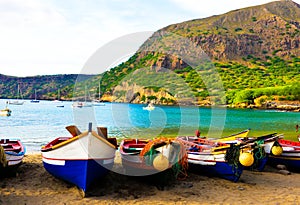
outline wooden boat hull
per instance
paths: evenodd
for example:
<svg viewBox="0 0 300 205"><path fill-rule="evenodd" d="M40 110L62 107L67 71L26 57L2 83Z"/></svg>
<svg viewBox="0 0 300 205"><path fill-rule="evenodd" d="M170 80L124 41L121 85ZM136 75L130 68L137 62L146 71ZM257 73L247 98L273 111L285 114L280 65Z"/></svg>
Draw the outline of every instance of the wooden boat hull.
<svg viewBox="0 0 300 205"><path fill-rule="evenodd" d="M212 176L217 176L231 181L236 182L238 181L243 171L244 167L239 163L235 164L231 164L226 161L225 160L225 154L209 154L211 153L204 154L198 153L188 152L188 159L189 165L191 169L200 173L201 173Z"/></svg>
<svg viewBox="0 0 300 205"><path fill-rule="evenodd" d="M259 138L248 138L247 135L247 131L249 130L246 130L242 132L241 133L220 139L216 140L222 142L230 144L239 144L247 142L247 140L250 140L251 147L254 158L254 162L252 166L248 167L245 167L246 169L251 170L259 171L263 171L268 160L268 156L270 155L272 147L276 144L274 143L282 136L280 135L276 135L276 133L258 137Z"/></svg>
<svg viewBox="0 0 300 205"><path fill-rule="evenodd" d="M274 166L275 165L281 164L285 165L290 169L297 172L300 172L300 142L296 142L288 140L278 140L279 144L282 146L283 150L282 154L279 156L270 155L268 161L268 163Z"/></svg>
<svg viewBox="0 0 300 205"><path fill-rule="evenodd" d="M29 102L34 103L39 103L41 101L37 100L32 100Z"/></svg>
<svg viewBox="0 0 300 205"><path fill-rule="evenodd" d="M146 110L151 111L155 109L154 107L143 107L143 110Z"/></svg>
<svg viewBox="0 0 300 205"><path fill-rule="evenodd" d="M126 175L138 177L140 179L144 182L148 182L156 186L158 189L163 190L165 186L174 180L182 177L182 178L186 177L187 157L184 146L173 139L159 138L153 140L133 139L126 139L122 141L119 147L122 161L122 165L125 171Z"/></svg>
<svg viewBox="0 0 300 205"><path fill-rule="evenodd" d="M267 155L262 158L258 159L255 158L254 164L248 168L245 168L249 170L262 172L264 169L266 165L268 160L268 156Z"/></svg>
<svg viewBox="0 0 300 205"><path fill-rule="evenodd" d="M158 169L157 171L153 166L146 165L142 159L137 159L141 157L138 155L132 155L130 156L125 156L127 157L122 156L122 165L125 171L126 176L127 175L134 176L143 176L152 175L158 173Z"/></svg>
<svg viewBox="0 0 300 205"><path fill-rule="evenodd" d="M48 172L54 176L74 184L85 192L93 181L105 175L112 167L114 163L115 151L116 151L116 147L98 135L94 132L85 132L76 137L56 139L52 141L55 145L53 147L50 143L41 149L44 167ZM56 144L57 140L61 143Z"/></svg>
<svg viewBox="0 0 300 205"><path fill-rule="evenodd" d="M17 100L13 101L9 101L8 104L13 105L23 105L24 103L24 101L20 101Z"/></svg>
<svg viewBox="0 0 300 205"><path fill-rule="evenodd" d="M295 171L300 172L300 157L283 156L283 155L281 156L270 156L268 162L270 164L275 166L279 164L286 165L287 168L292 170Z"/></svg>
<svg viewBox="0 0 300 205"><path fill-rule="evenodd" d="M74 102L72 105L73 108L79 108L88 107L92 107L93 105L91 103L83 102Z"/></svg>
<svg viewBox="0 0 300 205"><path fill-rule="evenodd" d="M108 160L98 159L100 160L95 159L79 160L49 160L44 158L43 161L44 168L51 174L56 177L74 184L78 187L84 191L86 191L90 184L95 180L107 174L109 170L113 167L113 159Z"/></svg>
<svg viewBox="0 0 300 205"><path fill-rule="evenodd" d="M2 109L4 110L0 110L0 116L11 116L11 112L13 112L9 109Z"/></svg>
<svg viewBox="0 0 300 205"><path fill-rule="evenodd" d="M221 142L190 136L177 137L177 139L181 141L185 145L187 150L188 156L189 167L195 172L202 173L208 175L217 176L234 182L238 181L243 171L244 167L238 161L230 160L232 161L227 160L226 155L229 151L233 149L228 144ZM238 153L230 152L229 154L236 160L236 154L239 154L239 152L237 149Z"/></svg>
<svg viewBox="0 0 300 205"><path fill-rule="evenodd" d="M149 155L141 156L140 154L143 149L147 144L150 140L136 139L126 139L121 142L120 147L120 152L122 161L122 165L127 175L136 176L144 176L156 174L162 171L155 168L153 164L154 159L162 155L168 160L168 164L166 169L170 169L176 162L177 164L181 145L175 142L171 142L170 144L165 144L163 143L157 147L154 148L154 153ZM136 148L131 148L130 145L131 145Z"/></svg>

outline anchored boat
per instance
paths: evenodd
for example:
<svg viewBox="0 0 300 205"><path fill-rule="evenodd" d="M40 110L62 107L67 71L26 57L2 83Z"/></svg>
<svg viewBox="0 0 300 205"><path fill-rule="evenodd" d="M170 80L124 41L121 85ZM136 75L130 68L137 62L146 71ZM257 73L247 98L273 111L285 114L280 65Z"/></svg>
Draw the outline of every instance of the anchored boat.
<svg viewBox="0 0 300 205"><path fill-rule="evenodd" d="M0 116L11 116L11 112L12 112L7 106L8 102L6 102L6 106L5 109L0 110Z"/></svg>
<svg viewBox="0 0 300 205"><path fill-rule="evenodd" d="M148 107L143 107L143 110L146 110L151 111L155 109L155 105L154 107L153 103L150 103L146 106Z"/></svg>
<svg viewBox="0 0 300 205"><path fill-rule="evenodd" d="M0 116L11 116L11 112L12 112L10 109L6 108L1 110L0 111Z"/></svg>

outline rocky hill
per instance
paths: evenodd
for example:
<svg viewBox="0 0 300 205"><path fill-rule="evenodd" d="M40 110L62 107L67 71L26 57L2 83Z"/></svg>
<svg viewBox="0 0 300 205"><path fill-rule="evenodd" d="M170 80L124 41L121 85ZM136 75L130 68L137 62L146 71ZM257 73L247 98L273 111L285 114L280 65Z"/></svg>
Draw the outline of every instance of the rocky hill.
<svg viewBox="0 0 300 205"><path fill-rule="evenodd" d="M189 93L196 97L199 104L211 104L220 103L249 105L254 103L255 98L266 96L265 101L271 100L276 95L277 99L288 100L299 100L300 95L296 90L300 77L300 33L300 6L292 1L275 1L267 4L236 10L220 15L201 19L197 19L167 26L157 31L142 45L137 53L128 61L105 74L106 81L109 81L111 75L115 76L116 70L121 72L131 67L131 72L138 69L149 67L148 71L142 73L153 72L161 75L163 69L167 69L178 75L189 87ZM158 83L158 79L152 77L151 79L144 75L144 81L138 80L141 76L134 75L129 80L124 78L114 79L114 86L106 85L112 96L116 87L116 82L121 82L117 88L119 94L122 89L122 85L134 84L136 88L140 84L139 88L158 87L165 88L173 96L172 100L178 101L178 94L184 92L179 85L169 89L174 83L167 78ZM154 98L158 104L160 92L142 97L148 101ZM123 86L123 93L132 93L134 89L128 92L128 86ZM226 96L216 97L223 88ZM124 102L135 99L123 97Z"/></svg>
<svg viewBox="0 0 300 205"><path fill-rule="evenodd" d="M243 61L243 57L250 55L266 60L268 56L277 56L285 58L289 58L292 56L299 56L300 52L299 46L300 12L300 6L292 1L278 1L263 5L231 11L225 14L202 19L198 19L168 26L157 32L164 32L166 31L178 34L189 38L198 45L209 55L211 59L223 61L231 61L229 60Z"/></svg>

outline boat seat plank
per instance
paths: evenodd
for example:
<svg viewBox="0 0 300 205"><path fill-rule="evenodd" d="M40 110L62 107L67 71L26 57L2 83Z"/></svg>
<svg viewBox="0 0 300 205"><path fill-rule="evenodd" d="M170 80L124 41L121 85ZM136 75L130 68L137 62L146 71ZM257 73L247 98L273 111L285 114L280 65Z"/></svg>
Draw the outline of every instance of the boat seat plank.
<svg viewBox="0 0 300 205"><path fill-rule="evenodd" d="M76 127L78 126L72 125L68 126L66 128L70 133L73 137L77 136L81 134L81 131Z"/></svg>

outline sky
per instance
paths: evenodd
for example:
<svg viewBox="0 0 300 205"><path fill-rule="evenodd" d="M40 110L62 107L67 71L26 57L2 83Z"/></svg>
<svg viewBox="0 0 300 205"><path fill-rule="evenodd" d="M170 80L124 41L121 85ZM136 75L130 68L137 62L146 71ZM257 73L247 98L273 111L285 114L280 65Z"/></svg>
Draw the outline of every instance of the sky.
<svg viewBox="0 0 300 205"><path fill-rule="evenodd" d="M47 0L0 0L0 74L22 77L38 75L69 74L76 74L81 73L82 68L88 60L98 49L123 36L137 32L153 32L168 25L194 19L202 18L225 13L232 10L271 2L271 0L150 0ZM300 0L294 1L300 4Z"/></svg>

